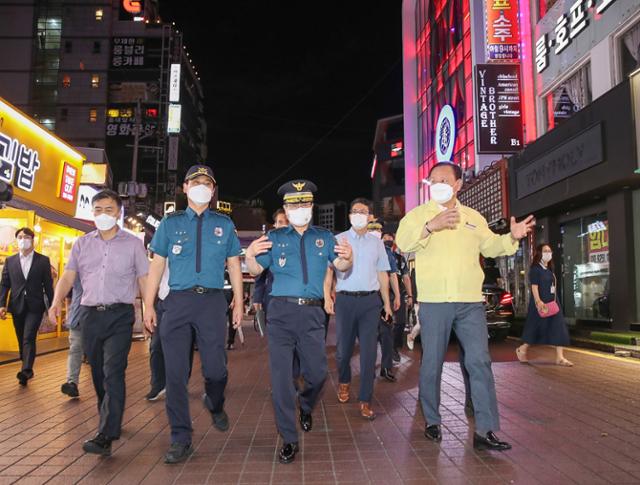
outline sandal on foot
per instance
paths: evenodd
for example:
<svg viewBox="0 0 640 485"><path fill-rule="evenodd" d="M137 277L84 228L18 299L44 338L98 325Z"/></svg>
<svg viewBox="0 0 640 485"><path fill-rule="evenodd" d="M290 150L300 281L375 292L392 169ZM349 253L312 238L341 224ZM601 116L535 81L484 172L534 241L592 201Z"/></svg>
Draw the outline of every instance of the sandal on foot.
<svg viewBox="0 0 640 485"><path fill-rule="evenodd" d="M516 355L520 363L528 363L527 353L521 350L519 346L517 349L516 347Z"/></svg>

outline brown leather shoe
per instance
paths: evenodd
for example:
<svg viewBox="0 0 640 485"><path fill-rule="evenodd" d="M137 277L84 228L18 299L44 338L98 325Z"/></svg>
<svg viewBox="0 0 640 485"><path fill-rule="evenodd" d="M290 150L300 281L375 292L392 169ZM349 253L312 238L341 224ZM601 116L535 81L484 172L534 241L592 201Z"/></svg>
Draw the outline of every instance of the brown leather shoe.
<svg viewBox="0 0 640 485"><path fill-rule="evenodd" d="M340 383L337 395L339 403L344 403L348 402L350 398L349 393L350 384L348 383L344 384Z"/></svg>
<svg viewBox="0 0 640 485"><path fill-rule="evenodd" d="M372 409L371 408L369 403L365 402L360 402L360 415L364 418L368 420L374 420L376 416Z"/></svg>

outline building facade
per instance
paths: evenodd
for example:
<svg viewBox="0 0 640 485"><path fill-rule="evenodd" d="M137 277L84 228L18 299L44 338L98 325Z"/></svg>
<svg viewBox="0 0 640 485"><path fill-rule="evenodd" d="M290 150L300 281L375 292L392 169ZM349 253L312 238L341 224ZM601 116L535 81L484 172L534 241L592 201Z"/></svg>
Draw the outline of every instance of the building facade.
<svg viewBox="0 0 640 485"><path fill-rule="evenodd" d="M634 0L560 1L553 2L538 0L531 19L535 34L533 57L535 72L535 100L539 132L543 135L510 161L511 213L516 216L534 213L540 223L533 243L549 242L554 250L559 293L565 314L572 323L607 327L619 330L637 329L640 321L640 236L640 176L633 172L639 168L638 145L638 98L640 58L640 3Z"/></svg>
<svg viewBox="0 0 640 485"><path fill-rule="evenodd" d="M385 221L385 230L395 232L401 219L405 213L405 177L403 131L403 119L402 115L395 116L378 120L373 144L374 158L371 174L372 184L372 199L374 206L374 213Z"/></svg>
<svg viewBox="0 0 640 485"><path fill-rule="evenodd" d="M197 72L182 41L182 35L174 25L162 22L157 1L131 2L120 0L95 0L73 3L56 0L39 0L0 5L0 18L8 20L0 35L0 93L47 128L73 145L106 149L116 184L134 182L144 184L143 190L135 190L135 184L128 184L119 191L126 195L136 191L138 205L161 212L162 202L175 199L175 187L190 164L206 160L206 127L203 110L203 94Z"/></svg>

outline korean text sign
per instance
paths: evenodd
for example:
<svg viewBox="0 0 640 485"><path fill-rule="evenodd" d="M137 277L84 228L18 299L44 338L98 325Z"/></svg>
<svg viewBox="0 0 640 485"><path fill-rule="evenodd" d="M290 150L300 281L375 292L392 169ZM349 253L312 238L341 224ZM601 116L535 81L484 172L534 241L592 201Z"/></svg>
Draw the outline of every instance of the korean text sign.
<svg viewBox="0 0 640 485"><path fill-rule="evenodd" d="M487 59L491 61L512 61L516 62L520 59L519 50L520 38L518 18L518 0L486 0L486 10L487 52Z"/></svg>
<svg viewBox="0 0 640 485"><path fill-rule="evenodd" d="M0 98L0 179L13 185L14 197L72 216L76 213L76 196L84 157L31 119Z"/></svg>

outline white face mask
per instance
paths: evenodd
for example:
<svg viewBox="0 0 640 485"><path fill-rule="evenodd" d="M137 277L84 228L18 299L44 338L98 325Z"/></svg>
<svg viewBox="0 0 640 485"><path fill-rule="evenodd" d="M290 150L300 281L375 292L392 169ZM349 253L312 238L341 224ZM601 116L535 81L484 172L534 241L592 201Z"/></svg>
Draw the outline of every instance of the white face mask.
<svg viewBox="0 0 640 485"><path fill-rule="evenodd" d="M381 239L382 235L382 233L378 231L370 231L370 235L371 234L376 237L376 238Z"/></svg>
<svg viewBox="0 0 640 485"><path fill-rule="evenodd" d="M440 204L444 204L450 201L454 195L454 191L452 186L446 183L436 183L430 186L430 191L431 199Z"/></svg>
<svg viewBox="0 0 640 485"><path fill-rule="evenodd" d="M189 188L187 195L190 200L197 205L201 205L208 204L211 200L213 196L213 190L205 185L197 185Z"/></svg>
<svg viewBox="0 0 640 485"><path fill-rule="evenodd" d="M107 231L111 229L115 226L117 222L117 218L104 213L94 217L94 221L97 228L102 231Z"/></svg>
<svg viewBox="0 0 640 485"><path fill-rule="evenodd" d="M32 243L31 239L18 239L17 243L20 250L26 250L31 248L32 247Z"/></svg>
<svg viewBox="0 0 640 485"><path fill-rule="evenodd" d="M306 225L311 221L312 217L312 208L310 207L307 208L303 207L287 211L287 216L289 220L292 225L298 227L302 227Z"/></svg>
<svg viewBox="0 0 640 485"><path fill-rule="evenodd" d="M360 230L366 227L368 223L368 216L364 214L350 214L350 222L352 226L355 230Z"/></svg>
<svg viewBox="0 0 640 485"><path fill-rule="evenodd" d="M541 258L544 263L547 263L552 260L552 253L550 252L543 252L542 254L542 258Z"/></svg>

